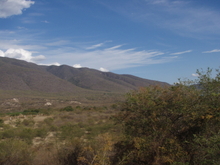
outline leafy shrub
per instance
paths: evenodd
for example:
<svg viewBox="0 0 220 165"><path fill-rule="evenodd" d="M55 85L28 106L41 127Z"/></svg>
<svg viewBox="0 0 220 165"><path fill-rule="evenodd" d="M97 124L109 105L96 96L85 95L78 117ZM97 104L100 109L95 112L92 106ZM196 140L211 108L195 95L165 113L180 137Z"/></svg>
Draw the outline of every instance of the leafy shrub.
<svg viewBox="0 0 220 165"><path fill-rule="evenodd" d="M48 130L44 127L40 128L37 128L33 131L35 131L35 136L37 137L41 137L42 138L46 137L46 136L48 132Z"/></svg>
<svg viewBox="0 0 220 165"><path fill-rule="evenodd" d="M211 78L211 71L209 68L206 74L197 71L199 78L196 82L199 84L199 89L195 88L195 85L191 85L184 82L180 82L174 86L166 88L158 87L150 87L141 89L128 94L126 102L122 106L121 112L115 118L118 123L122 124L124 133L124 139L115 144L115 151L116 153L112 160L112 164L134 164L158 164L162 165L179 164L187 164L191 165L198 164L220 164L220 148L219 144L220 140L220 133L219 129L220 125L220 73L217 69L217 74L215 78Z"/></svg>
<svg viewBox="0 0 220 165"><path fill-rule="evenodd" d="M27 115L35 115L39 113L41 111L37 109L30 109L28 110L24 110L22 113L22 114Z"/></svg>
<svg viewBox="0 0 220 165"><path fill-rule="evenodd" d="M84 131L80 128L78 124L65 124L67 125L63 125L60 129L61 133L60 134L60 138L63 139L70 139L76 137L81 137L84 133Z"/></svg>
<svg viewBox="0 0 220 165"><path fill-rule="evenodd" d="M26 128L22 129L17 133L17 137L25 141L26 143L31 144L33 139L36 135L36 133L34 129L29 128Z"/></svg>
<svg viewBox="0 0 220 165"><path fill-rule="evenodd" d="M62 109L59 111L74 111L73 107L71 106L67 106Z"/></svg>
<svg viewBox="0 0 220 165"><path fill-rule="evenodd" d="M0 124L4 123L4 120L2 119L0 119Z"/></svg>
<svg viewBox="0 0 220 165"><path fill-rule="evenodd" d="M53 118L46 118L44 121L44 123L48 124L47 125L51 126L54 120Z"/></svg>
<svg viewBox="0 0 220 165"><path fill-rule="evenodd" d="M12 116L18 116L22 113L18 112L13 112L11 113L7 113L7 115Z"/></svg>
<svg viewBox="0 0 220 165"><path fill-rule="evenodd" d="M2 119L0 119L0 127L3 127L4 125L4 120Z"/></svg>
<svg viewBox="0 0 220 165"><path fill-rule="evenodd" d="M10 128L7 129L1 132L1 137L4 139L8 138L12 138L16 137L17 131L14 130L16 129Z"/></svg>
<svg viewBox="0 0 220 165"><path fill-rule="evenodd" d="M118 105L116 104L112 104L111 107L113 109L117 109L118 107Z"/></svg>
<svg viewBox="0 0 220 165"><path fill-rule="evenodd" d="M76 109L81 109L81 106L76 106Z"/></svg>

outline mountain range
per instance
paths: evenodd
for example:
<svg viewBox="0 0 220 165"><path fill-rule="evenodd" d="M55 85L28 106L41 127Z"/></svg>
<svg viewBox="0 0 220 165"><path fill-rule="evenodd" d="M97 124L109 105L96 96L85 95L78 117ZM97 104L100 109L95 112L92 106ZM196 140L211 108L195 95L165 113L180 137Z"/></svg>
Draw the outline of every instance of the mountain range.
<svg viewBox="0 0 220 165"><path fill-rule="evenodd" d="M130 90L134 90L140 87L145 87L151 85L156 85L165 86L169 85L168 83L157 81L145 79L130 75L121 75L110 72L102 72L97 70L86 68L76 68L66 65L56 66L52 65L52 66L39 65L32 63L20 60L4 57L0 57L0 97L12 97L12 95L37 97L38 96L46 97L50 95L57 96L65 96L84 97L90 95L90 96L106 94L123 94L130 91Z"/></svg>

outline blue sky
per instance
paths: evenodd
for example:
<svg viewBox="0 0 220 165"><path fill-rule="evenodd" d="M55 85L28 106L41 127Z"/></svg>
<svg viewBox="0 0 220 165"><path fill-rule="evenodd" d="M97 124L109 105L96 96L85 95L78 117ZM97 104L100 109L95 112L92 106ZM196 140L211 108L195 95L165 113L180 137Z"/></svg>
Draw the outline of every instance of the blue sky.
<svg viewBox="0 0 220 165"><path fill-rule="evenodd" d="M48 65L59 65L66 64L77 68L84 67L92 68L103 71L109 71L120 74L130 74L144 78L155 80L164 81L172 84L180 78L185 79L185 78L192 79L197 75L195 73L197 69L210 67L216 70L220 65L220 1L218 0L151 0L0 0L0 56L20 59L39 64Z"/></svg>

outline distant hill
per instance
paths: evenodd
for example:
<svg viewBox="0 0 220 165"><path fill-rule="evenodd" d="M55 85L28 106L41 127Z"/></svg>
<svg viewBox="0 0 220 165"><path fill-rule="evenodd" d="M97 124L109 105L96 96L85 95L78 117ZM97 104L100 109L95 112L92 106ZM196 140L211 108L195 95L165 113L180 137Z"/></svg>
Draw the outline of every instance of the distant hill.
<svg viewBox="0 0 220 165"><path fill-rule="evenodd" d="M170 85L167 83L144 79L130 75L121 75L109 72L102 72L97 70L86 68L74 68L70 66L65 65L59 66L44 66L38 65L24 61L4 57L0 57L0 91L8 91L7 94L10 93L21 91L22 93L26 92L30 94L39 93L44 93L58 95L67 94L82 97L89 94L94 95L98 93L124 93L138 88L139 87L143 87L151 85L159 85L163 86Z"/></svg>
<svg viewBox="0 0 220 165"><path fill-rule="evenodd" d="M67 81L61 79L46 71L45 70L44 68L33 63L29 63L24 61L13 59L2 57L0 59L0 89L5 90L17 90L28 91L49 92L53 93L60 92L74 92L78 90L82 90L82 89L78 87Z"/></svg>
<svg viewBox="0 0 220 165"><path fill-rule="evenodd" d="M85 68L75 68L65 65L61 65L63 66L50 66L46 68L46 70L54 75L75 85L82 88L99 91L114 92L127 92L130 90L134 90L138 88L138 87L142 87L152 85L169 85L166 83L144 79L129 75L119 75L114 73L108 72L102 72L97 70Z"/></svg>

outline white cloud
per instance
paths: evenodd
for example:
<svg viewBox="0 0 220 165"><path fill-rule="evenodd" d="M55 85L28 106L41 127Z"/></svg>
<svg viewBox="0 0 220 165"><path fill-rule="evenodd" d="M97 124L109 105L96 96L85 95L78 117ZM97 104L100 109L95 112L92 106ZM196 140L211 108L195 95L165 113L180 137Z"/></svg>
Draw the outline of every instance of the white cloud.
<svg viewBox="0 0 220 165"><path fill-rule="evenodd" d="M114 46L107 49L108 50L112 50L117 49L123 46L124 45L116 45L118 46Z"/></svg>
<svg viewBox="0 0 220 165"><path fill-rule="evenodd" d="M76 64L72 66L75 68L81 68L83 67L79 64Z"/></svg>
<svg viewBox="0 0 220 165"><path fill-rule="evenodd" d="M140 51L134 48L129 48L127 49L122 47L122 45L118 45L114 46L104 46L108 48L103 48L91 50L87 50L86 47L82 46L81 48L75 48L65 47L46 52L47 56L47 60L54 60L69 65L71 65L72 61L79 65L74 65L74 67L76 67L85 66L89 68L100 69L99 65L100 66L103 66L109 70L113 71L114 70L140 66L147 65L164 63L172 61L176 59L177 58L173 56L165 55L163 52L150 50L142 50ZM62 56L59 55L62 54Z"/></svg>
<svg viewBox="0 0 220 165"><path fill-rule="evenodd" d="M104 68L102 66L99 70L103 72L108 72L110 71Z"/></svg>
<svg viewBox="0 0 220 165"><path fill-rule="evenodd" d="M61 64L57 62L53 62L55 63L46 64L42 64L42 63L38 65L42 65L51 66L51 65L60 66Z"/></svg>
<svg viewBox="0 0 220 165"><path fill-rule="evenodd" d="M5 55L3 51L1 49L0 51L0 57L5 57Z"/></svg>
<svg viewBox="0 0 220 165"><path fill-rule="evenodd" d="M91 50L89 49L94 49L102 47L105 43L111 42L113 41L110 40L97 44L90 46L89 46L84 49Z"/></svg>
<svg viewBox="0 0 220 165"><path fill-rule="evenodd" d="M57 62L53 63L51 65L59 66L62 65Z"/></svg>
<svg viewBox="0 0 220 165"><path fill-rule="evenodd" d="M214 50L202 52L203 53L215 53L220 52L220 49L214 49Z"/></svg>
<svg viewBox="0 0 220 165"><path fill-rule="evenodd" d="M31 5L35 3L34 1L26 0L1 0L0 3L0 18L6 18L13 15L17 15L22 14L22 10L23 10L30 7Z"/></svg>
<svg viewBox="0 0 220 165"><path fill-rule="evenodd" d="M193 73L192 76L194 77L198 77L200 75Z"/></svg>
<svg viewBox="0 0 220 165"><path fill-rule="evenodd" d="M74 67L79 68L83 66L99 70L101 66L104 66L102 70L105 71L109 70L113 71L119 69L148 65L164 63L172 61L176 59L176 56L165 55L163 52L156 50L137 50L137 48L130 48L125 44L120 44L116 45L110 44L105 44L105 46L100 47L97 49L88 49L88 42L83 43L81 42L72 42L58 39L57 41L53 40L50 42L46 41L38 45L29 45L24 43L19 40L0 41L0 49L4 52L0 54L13 58L20 59L37 63L43 65L55 65L66 64ZM43 50L44 56L40 55ZM40 63L39 60L44 60L44 61ZM30 49L32 51L26 51ZM74 61L75 65L72 65ZM45 55L47 57L45 60ZM109 41L105 41L105 43ZM53 63L58 62L60 63Z"/></svg>
<svg viewBox="0 0 220 165"><path fill-rule="evenodd" d="M5 52L4 52L0 50L0 56L5 57L13 58L21 60L24 60L30 62L37 62L45 59L45 56L41 55L37 56L32 56L32 52L22 49L11 49L13 48L9 49Z"/></svg>
<svg viewBox="0 0 220 165"><path fill-rule="evenodd" d="M173 53L170 55L179 55L192 52L192 50L188 50L186 51L185 51Z"/></svg>
<svg viewBox="0 0 220 165"><path fill-rule="evenodd" d="M37 56L33 56L31 57L31 61L35 62L44 60L45 58L45 56L41 55Z"/></svg>
<svg viewBox="0 0 220 165"><path fill-rule="evenodd" d="M102 46L104 43L98 43L100 44L93 45L89 47L85 48L89 50L90 49L94 49Z"/></svg>

